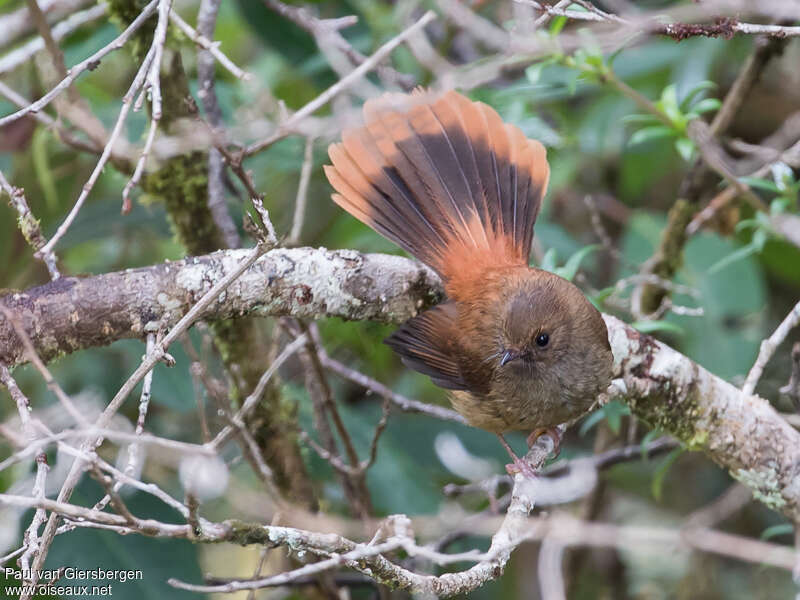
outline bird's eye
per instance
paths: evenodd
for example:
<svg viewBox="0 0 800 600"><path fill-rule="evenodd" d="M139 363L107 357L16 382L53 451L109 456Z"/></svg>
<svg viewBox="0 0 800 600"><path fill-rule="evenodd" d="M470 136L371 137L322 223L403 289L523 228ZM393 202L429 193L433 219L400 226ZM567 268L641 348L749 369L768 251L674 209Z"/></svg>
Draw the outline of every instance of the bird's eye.
<svg viewBox="0 0 800 600"><path fill-rule="evenodd" d="M542 347L542 348L547 346L549 342L549 335L546 333L541 333L536 337L535 341L537 345L537 346Z"/></svg>

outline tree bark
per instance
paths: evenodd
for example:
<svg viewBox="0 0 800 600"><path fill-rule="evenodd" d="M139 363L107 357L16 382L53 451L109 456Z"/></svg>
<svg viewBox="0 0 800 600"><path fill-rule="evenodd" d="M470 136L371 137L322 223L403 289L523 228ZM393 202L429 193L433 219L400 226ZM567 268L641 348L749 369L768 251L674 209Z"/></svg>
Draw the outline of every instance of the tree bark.
<svg viewBox="0 0 800 600"><path fill-rule="evenodd" d="M637 416L673 434L692 450L701 450L754 491L755 497L793 520L800 520L800 435L763 399L743 392L652 337L644 335L614 317L605 315L615 361L616 388ZM401 322L442 299L442 285L433 272L418 263L401 257L342 250L302 248L272 250L256 262L203 315L204 320L213 321L252 315L309 318L337 317L355 320ZM63 354L125 338L140 337L160 326L171 326L217 281L234 268L248 250L229 250L179 261L85 278L65 278L29 290L0 296L0 301L23 324L42 359L49 360ZM0 318L0 360L14 366L27 360L9 321Z"/></svg>

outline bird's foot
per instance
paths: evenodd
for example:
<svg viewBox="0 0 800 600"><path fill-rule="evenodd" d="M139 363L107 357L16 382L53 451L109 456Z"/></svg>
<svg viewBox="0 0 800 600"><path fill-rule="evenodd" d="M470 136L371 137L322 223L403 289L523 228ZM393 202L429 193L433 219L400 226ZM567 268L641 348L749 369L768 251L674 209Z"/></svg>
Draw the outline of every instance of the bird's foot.
<svg viewBox="0 0 800 600"><path fill-rule="evenodd" d="M497 434L503 446L513 461L513 462L504 466L509 475L513 476L520 472L525 477L529 479L533 479L537 477L537 474L533 467L523 459L516 455L507 442L502 434Z"/></svg>
<svg viewBox="0 0 800 600"><path fill-rule="evenodd" d="M562 436L558 428L556 427L550 427L546 428L538 428L533 430L527 439L527 444L530 449L533 446L541 435L549 435L553 441L554 445L553 453L553 458L557 458L560 452L560 447Z"/></svg>

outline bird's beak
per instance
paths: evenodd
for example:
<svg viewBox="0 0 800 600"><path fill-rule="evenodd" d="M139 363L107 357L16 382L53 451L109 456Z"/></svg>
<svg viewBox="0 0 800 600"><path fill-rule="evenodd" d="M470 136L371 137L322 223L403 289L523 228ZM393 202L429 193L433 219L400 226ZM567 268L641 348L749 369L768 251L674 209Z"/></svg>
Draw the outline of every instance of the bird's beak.
<svg viewBox="0 0 800 600"><path fill-rule="evenodd" d="M502 356L500 362L501 367L513 360L517 359L521 355L517 352L512 350L506 350Z"/></svg>

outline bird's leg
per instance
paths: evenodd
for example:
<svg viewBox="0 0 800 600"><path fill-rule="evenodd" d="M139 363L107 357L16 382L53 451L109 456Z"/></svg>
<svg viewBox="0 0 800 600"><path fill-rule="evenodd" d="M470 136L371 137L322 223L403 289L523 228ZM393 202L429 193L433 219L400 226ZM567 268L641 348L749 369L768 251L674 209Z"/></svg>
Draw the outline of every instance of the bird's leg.
<svg viewBox="0 0 800 600"><path fill-rule="evenodd" d="M541 435L549 435L554 443L553 458L558 457L560 450L560 446L562 435L557 427L550 427L548 428L538 428L533 430L527 439L527 444L530 449L533 446Z"/></svg>
<svg viewBox="0 0 800 600"><path fill-rule="evenodd" d="M501 443L514 462L505 466L505 467L508 474L513 476L517 473L521 473L527 478L534 479L537 475L533 468L524 460L518 457L507 442L502 434L497 433L497 435Z"/></svg>

